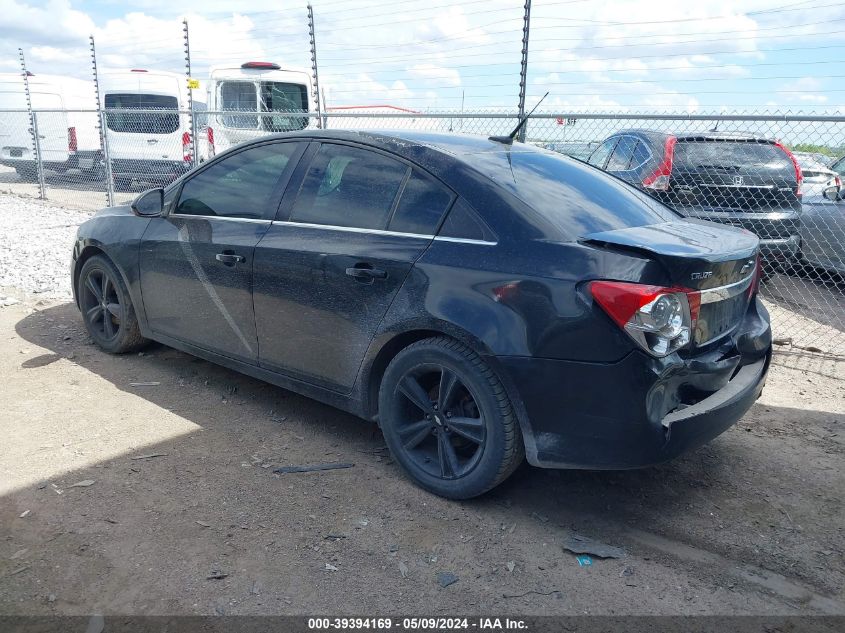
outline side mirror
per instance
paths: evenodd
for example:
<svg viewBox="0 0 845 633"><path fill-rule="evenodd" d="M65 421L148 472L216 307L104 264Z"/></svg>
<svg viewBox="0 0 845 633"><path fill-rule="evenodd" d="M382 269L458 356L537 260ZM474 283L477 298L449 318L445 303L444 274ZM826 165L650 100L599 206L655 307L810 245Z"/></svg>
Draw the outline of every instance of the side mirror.
<svg viewBox="0 0 845 633"><path fill-rule="evenodd" d="M832 186L826 188L823 193L824 197L834 202L842 199L840 191L840 187L836 186ZM845 192L841 193L845 194Z"/></svg>
<svg viewBox="0 0 845 633"><path fill-rule="evenodd" d="M156 188L145 191L136 198L131 205L131 209L135 215L143 217L157 217L162 215L164 203L164 188Z"/></svg>

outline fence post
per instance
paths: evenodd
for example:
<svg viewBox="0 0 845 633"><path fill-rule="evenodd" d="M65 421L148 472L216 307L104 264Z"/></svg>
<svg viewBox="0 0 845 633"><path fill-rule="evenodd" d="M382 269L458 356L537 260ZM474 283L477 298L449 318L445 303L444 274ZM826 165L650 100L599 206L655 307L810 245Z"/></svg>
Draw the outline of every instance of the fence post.
<svg viewBox="0 0 845 633"><path fill-rule="evenodd" d="M109 152L106 115L101 102L94 35L89 36L92 61L92 68L97 110L98 114L100 137L103 154L104 172L106 183L107 206L114 206L114 185L111 162Z"/></svg>
<svg viewBox="0 0 845 633"><path fill-rule="evenodd" d="M193 99L192 95L194 82L192 75L190 50L188 21L184 17L183 22L184 42L188 95L189 117L189 123L191 131L191 139L190 143L191 151L191 165L196 166L199 162L196 123L196 119L194 114Z"/></svg>
<svg viewBox="0 0 845 633"><path fill-rule="evenodd" d="M520 121L525 115L526 84L527 80L528 52L530 22L531 4L531 0L525 0L521 60L519 89L519 101L518 108ZM527 126L527 122L521 129L519 133L519 141L524 142L526 138Z"/></svg>
<svg viewBox="0 0 845 633"><path fill-rule="evenodd" d="M36 115L33 111L29 83L29 73L26 66L23 50L19 47L19 56L25 91L25 95L30 123L30 130L33 140L33 151L35 155L35 160L36 174L39 187L39 199L46 199L46 190L44 176L40 142Z"/></svg>
<svg viewBox="0 0 845 633"><path fill-rule="evenodd" d="M308 18L308 22L310 42L310 47L314 85L313 95L315 102L317 114L317 127L325 127L322 117L321 100L321 96L319 84L317 58L317 54L315 32L315 27L312 4L307 4Z"/></svg>

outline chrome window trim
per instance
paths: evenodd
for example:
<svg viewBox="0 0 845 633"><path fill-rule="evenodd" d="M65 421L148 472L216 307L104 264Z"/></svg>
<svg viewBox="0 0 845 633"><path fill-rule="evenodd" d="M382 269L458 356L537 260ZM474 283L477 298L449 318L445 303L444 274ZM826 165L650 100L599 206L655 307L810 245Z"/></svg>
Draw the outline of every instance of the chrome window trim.
<svg viewBox="0 0 845 633"><path fill-rule="evenodd" d="M250 223L265 224L271 224L273 220L266 219L248 218L244 218L224 216L215 216L192 214L169 213L167 217L172 217L192 219L218 220Z"/></svg>
<svg viewBox="0 0 845 633"><path fill-rule="evenodd" d="M356 233L402 237L433 240L435 235L407 233L385 230L373 229L369 229L358 227L353 227L333 225L288 221L276 220L271 223L286 226L297 226L307 228L342 231Z"/></svg>
<svg viewBox="0 0 845 633"><path fill-rule="evenodd" d="M294 226L325 230L332 230L364 234L383 235L388 236L430 240L468 244L495 246L498 242L493 242L482 240L444 236L437 236L429 234L419 234L376 229L368 229L364 228L299 222L292 221L274 220L271 224L285 226Z"/></svg>
<svg viewBox="0 0 845 633"><path fill-rule="evenodd" d="M732 298L744 292L751 284L756 273L756 270L747 277L737 282L714 288L703 289L699 291L701 305L718 302Z"/></svg>

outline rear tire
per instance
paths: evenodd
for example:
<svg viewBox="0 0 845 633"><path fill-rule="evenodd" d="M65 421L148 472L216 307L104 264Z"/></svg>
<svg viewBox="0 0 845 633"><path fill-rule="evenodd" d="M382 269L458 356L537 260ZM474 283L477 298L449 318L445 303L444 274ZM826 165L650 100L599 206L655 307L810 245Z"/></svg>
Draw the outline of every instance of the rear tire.
<svg viewBox="0 0 845 633"><path fill-rule="evenodd" d="M379 420L387 444L394 459L414 482L430 492L451 499L466 499L481 495L504 481L524 460L523 440L515 413L503 386L493 371L476 353L457 341L443 337L422 340L405 348L390 363L381 382L379 396Z"/></svg>
<svg viewBox="0 0 845 633"><path fill-rule="evenodd" d="M102 255L96 255L87 260L80 271L77 289L79 304L85 326L92 339L104 351L115 354L120 354L140 350L148 341L141 334L136 315L128 292L118 271L112 262Z"/></svg>

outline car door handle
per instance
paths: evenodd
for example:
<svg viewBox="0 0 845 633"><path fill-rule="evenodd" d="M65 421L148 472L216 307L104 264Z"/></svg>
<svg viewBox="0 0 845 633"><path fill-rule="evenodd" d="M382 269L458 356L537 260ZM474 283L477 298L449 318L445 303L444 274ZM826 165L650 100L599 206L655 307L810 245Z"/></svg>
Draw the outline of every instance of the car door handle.
<svg viewBox="0 0 845 633"><path fill-rule="evenodd" d="M388 275L386 271L380 269L374 268L367 264L362 264L352 267L346 268L346 275L350 276L357 279L365 281L377 279L386 279Z"/></svg>
<svg viewBox="0 0 845 633"><path fill-rule="evenodd" d="M218 253L215 257L217 261L219 261L225 264L229 265L237 263L242 263L246 260L244 256L238 255L231 253Z"/></svg>

